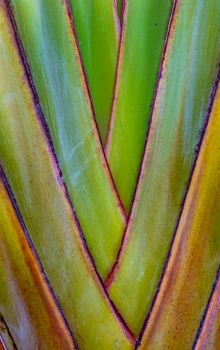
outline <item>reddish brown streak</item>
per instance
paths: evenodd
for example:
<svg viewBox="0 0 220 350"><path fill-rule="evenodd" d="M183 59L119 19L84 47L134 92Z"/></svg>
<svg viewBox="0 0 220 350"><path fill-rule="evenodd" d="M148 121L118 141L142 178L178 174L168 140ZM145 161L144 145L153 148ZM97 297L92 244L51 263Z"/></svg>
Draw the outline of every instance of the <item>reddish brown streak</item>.
<svg viewBox="0 0 220 350"><path fill-rule="evenodd" d="M18 52L22 67L24 68L24 73L26 77L26 82L32 94L33 98L33 103L35 107L36 112L43 133L48 146L48 151L50 155L53 162L55 172L57 173L57 180L71 209L73 220L76 223L81 243L84 249L85 255L88 263L91 267L95 274L95 277L92 275L94 282L99 284L101 292L102 292L109 304L124 332L132 344L134 344L136 339L123 318L109 297L108 293L100 276L98 272L93 258L88 247L83 233L78 220L71 200L65 183L63 180L62 172L55 151L50 133L44 115L42 111L37 93L33 81L29 65L28 65L24 49L21 41L19 35L18 31L11 6L9 0L5 0L7 11L8 17L12 25L14 33L14 39L16 48ZM66 7L68 11L71 9L68 6L68 0L65 0ZM68 12L68 16L70 16L71 12ZM72 26L73 34L74 36L74 29ZM18 207L16 206L16 207L18 211Z"/></svg>
<svg viewBox="0 0 220 350"><path fill-rule="evenodd" d="M7 324L5 320L1 314L0 316L0 323L2 323L4 328L7 333L8 337L10 338L11 344L12 345L14 350L18 350L18 349L14 340ZM7 348L3 339L0 333L0 350L7 350Z"/></svg>
<svg viewBox="0 0 220 350"><path fill-rule="evenodd" d="M220 266L213 285L213 286L204 314L200 323L200 326L193 345L193 350L195 349L198 350L202 349L204 344L205 344L206 340L213 317L214 319L220 305L220 298L219 300L220 292Z"/></svg>
<svg viewBox="0 0 220 350"><path fill-rule="evenodd" d="M166 274L166 270L168 269L169 262L172 255L172 251L176 236L184 208L188 192L189 192L190 186L196 166L197 162L202 146L205 134L207 128L211 113L217 90L220 79L220 66L213 86L207 109L207 113L203 127L203 129L201 133L200 140L197 147L197 153L193 163L191 171L184 196L179 214L176 225L170 245L168 253L164 264L162 273L152 302L151 307L146 317L138 340L135 349L138 349L139 345L140 344L145 331L148 325L150 317L153 311L154 306L156 303L157 297L159 293L161 285L163 281Z"/></svg>
<svg viewBox="0 0 220 350"><path fill-rule="evenodd" d="M117 28L118 33L120 36L121 32L121 27L120 18L118 10L117 0L114 0L113 4L114 8L114 12Z"/></svg>
<svg viewBox="0 0 220 350"><path fill-rule="evenodd" d="M109 149L109 145L111 137L112 131L112 127L114 123L115 118L114 107L117 101L118 90L119 80L120 80L121 66L123 54L124 40L123 42L124 34L125 22L126 18L127 0L123 0L122 17L121 31L120 34L119 47L116 67L116 73L114 87L114 91L112 101L111 111L109 120L108 129L105 147L105 154L107 158L107 156ZM115 0L116 3L117 0Z"/></svg>
<svg viewBox="0 0 220 350"><path fill-rule="evenodd" d="M171 34L171 30L173 23L174 17L176 10L177 0L173 0L173 5L171 10L169 23L166 36L162 57L158 75L158 78L156 86L153 100L151 113L149 121L149 125L146 136L141 162L140 161L141 166L140 167L132 200L130 212L129 212L127 225L124 232L121 243L116 260L113 266L111 271L106 279L105 283L106 289L110 288L111 285L114 280L118 270L119 270L122 259L122 257L128 242L130 234L130 229L132 222L133 212L138 201L138 195L137 190L139 185L142 181L144 171L143 166L143 162L147 146L148 138L153 116L154 109L156 97L159 92L159 83L162 76L163 65L166 57L167 49L168 42ZM122 30L123 33L125 17L126 10L127 0L124 0L123 5ZM117 88L117 79L119 79L120 73L120 64L121 58L119 53L118 69L117 73L118 75L116 80L116 84L115 91ZM122 50L121 46L123 45L123 39L121 39L120 51ZM111 128L110 124L108 137L110 138ZM106 147L106 152L107 154L109 145L107 142ZM114 121L112 116L111 125ZM115 93L115 99L117 94L117 90ZM112 115L114 114L112 111Z"/></svg>
<svg viewBox="0 0 220 350"><path fill-rule="evenodd" d="M113 193L115 194L121 214L124 219L125 223L127 222L127 216L121 200L118 192L112 175L109 167L102 143L100 134L95 114L95 111L90 91L89 86L88 80L82 57L77 37L77 34L74 22L74 18L73 14L69 0L65 0L66 10L67 15L69 19L70 26L73 34L73 41L75 46L77 50L77 57L79 61L79 65L81 68L81 74L85 96L87 96L88 100L92 113L92 119L93 123L94 135L98 148L101 160L102 160L102 165L107 178L108 179Z"/></svg>
<svg viewBox="0 0 220 350"><path fill-rule="evenodd" d="M71 338L76 349L78 348L76 342L72 333L70 329L67 321L64 314L63 313L52 287L44 271L37 253L25 224L16 202L16 200L11 190L9 183L3 170L0 163L0 178L3 184L8 195L8 197L14 210L17 219L19 223L24 234L25 238L30 250L32 253L34 260L35 260L39 270L39 272L47 286L48 290L49 290L55 304L60 315L63 320L67 330ZM7 326L6 322L4 322L6 326ZM15 349L17 349L16 347L15 345Z"/></svg>

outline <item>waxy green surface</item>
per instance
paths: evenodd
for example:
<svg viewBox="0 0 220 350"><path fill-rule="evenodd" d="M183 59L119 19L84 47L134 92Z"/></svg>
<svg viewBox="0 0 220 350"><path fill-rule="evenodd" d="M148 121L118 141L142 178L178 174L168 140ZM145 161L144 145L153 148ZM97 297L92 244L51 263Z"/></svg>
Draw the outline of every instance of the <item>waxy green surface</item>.
<svg viewBox="0 0 220 350"><path fill-rule="evenodd" d="M153 113L152 121L135 201L126 233L125 243L118 264L115 269L115 278L109 290L110 296L133 331L138 334L151 304L159 282L165 261L175 229L181 206L190 176L193 162L196 156L196 149L207 114L209 100L217 73L220 56L220 3L216 0L207 1L203 0L186 0L177 2L168 43L164 60Z"/></svg>
<svg viewBox="0 0 220 350"><path fill-rule="evenodd" d="M40 121L38 108L34 102L22 64L18 54L13 31L3 1L1 0L0 5L0 138L0 157L2 166L7 177L24 221L37 252L45 273L48 278L68 323L80 348L91 349L132 349L130 339L112 307L98 279L81 238L78 226L65 194L65 190Z"/></svg>
<svg viewBox="0 0 220 350"><path fill-rule="evenodd" d="M23 349L23 345L26 344L30 350L38 348L44 349L71 350L76 349L71 336L54 301L35 256L20 225L12 204L1 179L0 180L0 278L1 282L0 295L0 314L10 331L1 332L5 344L8 350L15 349L13 345L13 340L16 345L17 349ZM1 327L1 318L0 320L0 329Z"/></svg>
<svg viewBox="0 0 220 350"><path fill-rule="evenodd" d="M196 163L187 194L168 261L164 271L164 276L157 295L138 349L142 350L161 349L179 349L183 350L194 349L193 345L200 327L205 326L203 319L206 310L211 311L212 304L206 309L220 263L220 144L220 84L219 86L209 120ZM209 350L216 350L220 347L216 346L210 346Z"/></svg>
<svg viewBox="0 0 220 350"><path fill-rule="evenodd" d="M80 63L75 40L73 34L70 19L68 15L65 1L57 0L52 1L48 0L12 0L13 10L20 37L22 41L43 112L49 127L54 146L68 191L88 245L94 258L97 268L102 277L105 278L112 266L117 254L120 244L125 222L124 216L112 184L106 163L103 154L93 118L92 111Z"/></svg>
<svg viewBox="0 0 220 350"><path fill-rule="evenodd" d="M103 144L105 143L112 103L115 79L115 75L118 53L120 26L117 11L112 0L70 0L78 44L82 57L94 108L95 114Z"/></svg>
<svg viewBox="0 0 220 350"><path fill-rule="evenodd" d="M107 140L106 149L106 154L113 177L121 199L126 210L129 211L138 176L144 144L146 138L148 122L150 115L151 106L164 44L172 5L172 0L163 1L157 0L149 1L143 0L137 1L129 0L125 2L122 23L122 35L117 76L115 93L111 118L110 129Z"/></svg>

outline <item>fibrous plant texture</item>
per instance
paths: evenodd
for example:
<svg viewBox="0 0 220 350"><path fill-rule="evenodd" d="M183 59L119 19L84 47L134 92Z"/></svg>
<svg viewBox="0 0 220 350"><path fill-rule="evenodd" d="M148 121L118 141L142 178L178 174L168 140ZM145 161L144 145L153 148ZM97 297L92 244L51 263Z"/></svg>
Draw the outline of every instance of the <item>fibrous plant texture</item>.
<svg viewBox="0 0 220 350"><path fill-rule="evenodd" d="M220 350L220 78L220 0L0 0L0 349L13 350L131 350Z"/></svg>

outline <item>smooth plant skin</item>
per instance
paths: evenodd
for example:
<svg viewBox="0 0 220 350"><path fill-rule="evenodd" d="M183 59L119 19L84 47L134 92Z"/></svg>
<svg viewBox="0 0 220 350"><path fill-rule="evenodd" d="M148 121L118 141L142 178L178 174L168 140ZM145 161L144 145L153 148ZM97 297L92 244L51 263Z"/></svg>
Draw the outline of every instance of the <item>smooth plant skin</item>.
<svg viewBox="0 0 220 350"><path fill-rule="evenodd" d="M106 147L106 154L115 183L121 199L127 212L129 212L140 166L150 113L156 81L167 31L172 4L171 0L164 1L158 0L153 0L149 1L143 0L138 1L130 0L126 0L124 4L122 24L122 34L117 72L116 85L112 113Z"/></svg>
<svg viewBox="0 0 220 350"><path fill-rule="evenodd" d="M34 83L36 87L42 109L49 127L55 149L62 171L64 179L85 237L94 259L100 275L105 278L111 269L116 257L120 244L125 224L125 216L114 189L103 153L93 118L92 111L80 63L75 40L71 26L71 20L68 16L66 2L61 0L11 0L13 11L21 40L24 46Z"/></svg>
<svg viewBox="0 0 220 350"><path fill-rule="evenodd" d="M31 90L18 52L12 27L3 0L0 0L0 7L0 144L0 155L1 163L14 195L25 224L35 247L45 273L56 296L70 328L79 347L83 349L131 349L131 337L110 302L97 275L83 240L60 175L41 121L42 117Z"/></svg>
<svg viewBox="0 0 220 350"><path fill-rule="evenodd" d="M93 103L95 114L103 144L105 144L112 104L116 68L118 53L120 26L116 9L112 0L70 0L75 28L77 36L79 48L82 55L82 59L87 77Z"/></svg>
<svg viewBox="0 0 220 350"><path fill-rule="evenodd" d="M202 350L219 349L220 345L220 331L219 333L220 327L220 281L219 277L220 275L218 270L218 272L214 287L213 292L211 296L210 303L208 303L207 313L205 315L199 336L194 346L194 350Z"/></svg>
<svg viewBox="0 0 220 350"><path fill-rule="evenodd" d="M149 310L158 285L176 226L189 179L191 175L193 163L196 157L196 147L201 138L201 132L207 117L209 101L217 74L220 55L219 35L220 29L220 3L216 0L212 0L208 3L202 0L177 1L174 13L163 63L153 111L152 120L134 204L126 232L124 242L118 260L108 281L110 296L134 333L138 336L146 314Z"/></svg>
<svg viewBox="0 0 220 350"><path fill-rule="evenodd" d="M54 349L58 350L63 349L70 350L75 348L74 342L54 301L43 275L37 260L33 253L17 218L3 183L0 178L0 254L1 258L0 263L0 278L1 282L0 295L0 314L4 316L7 325L12 331L12 337L18 349L22 349L23 344L29 344L29 348ZM26 321L26 327L25 332L23 324ZM16 329L18 323L20 326Z"/></svg>
<svg viewBox="0 0 220 350"><path fill-rule="evenodd" d="M218 350L220 345L220 83L220 0L0 0L0 350Z"/></svg>
<svg viewBox="0 0 220 350"><path fill-rule="evenodd" d="M197 331L199 322L202 318L206 304L212 289L213 282L220 264L220 142L219 134L220 132L220 84L219 86L211 114L198 158L184 205L183 210L170 256L164 274L163 280L142 339L140 350L162 349L164 343L168 349L176 349L187 350L192 348ZM219 349L210 347L210 349Z"/></svg>

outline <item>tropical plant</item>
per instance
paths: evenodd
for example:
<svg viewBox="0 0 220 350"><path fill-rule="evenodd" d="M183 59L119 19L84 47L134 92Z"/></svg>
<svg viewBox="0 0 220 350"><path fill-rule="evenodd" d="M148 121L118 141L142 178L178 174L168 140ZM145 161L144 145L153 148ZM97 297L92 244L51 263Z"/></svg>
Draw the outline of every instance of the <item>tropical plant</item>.
<svg viewBox="0 0 220 350"><path fill-rule="evenodd" d="M220 349L220 89L220 4L219 0L27 0L0 0L0 349L36 350L65 349L107 350L126 349L151 350Z"/></svg>

